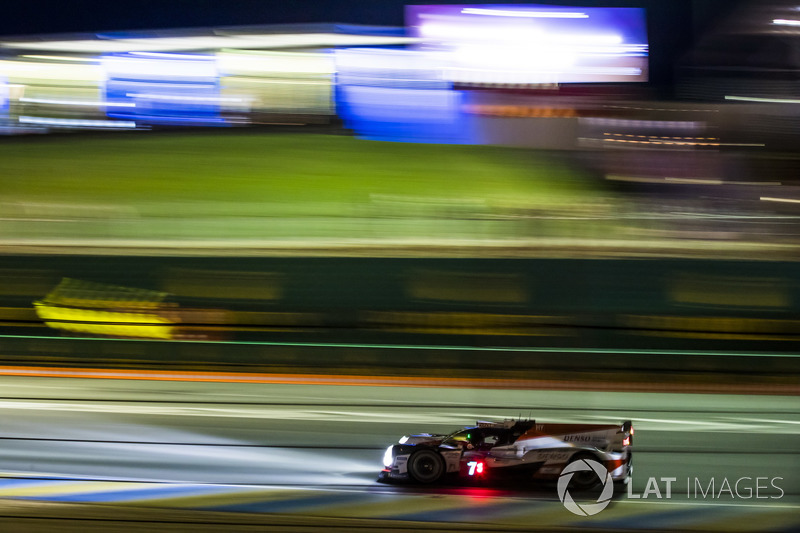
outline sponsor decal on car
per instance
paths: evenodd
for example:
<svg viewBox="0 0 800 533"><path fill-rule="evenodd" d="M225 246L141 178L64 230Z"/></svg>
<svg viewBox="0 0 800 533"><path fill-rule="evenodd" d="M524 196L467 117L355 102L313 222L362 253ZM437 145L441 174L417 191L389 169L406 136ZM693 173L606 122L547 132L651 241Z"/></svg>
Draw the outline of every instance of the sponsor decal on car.
<svg viewBox="0 0 800 533"><path fill-rule="evenodd" d="M566 442L591 442L594 438L590 436L586 435L567 435L562 439Z"/></svg>

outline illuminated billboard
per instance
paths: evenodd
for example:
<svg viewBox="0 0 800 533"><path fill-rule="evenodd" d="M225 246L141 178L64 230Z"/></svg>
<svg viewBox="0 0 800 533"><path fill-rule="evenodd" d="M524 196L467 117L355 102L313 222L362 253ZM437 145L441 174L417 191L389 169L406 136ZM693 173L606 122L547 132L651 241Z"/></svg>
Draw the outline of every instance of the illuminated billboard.
<svg viewBox="0 0 800 533"><path fill-rule="evenodd" d="M415 38L419 38L418 49L439 56L447 65L443 73L446 80L462 85L528 85L569 83L644 82L648 80L648 44L644 8L562 7L528 4L509 5L406 5L406 23Z"/></svg>

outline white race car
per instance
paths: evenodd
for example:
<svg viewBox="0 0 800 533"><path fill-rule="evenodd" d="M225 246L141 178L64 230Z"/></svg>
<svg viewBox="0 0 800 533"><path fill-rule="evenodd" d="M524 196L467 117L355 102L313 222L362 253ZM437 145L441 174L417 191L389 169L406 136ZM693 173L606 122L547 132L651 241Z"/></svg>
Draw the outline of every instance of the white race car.
<svg viewBox="0 0 800 533"><path fill-rule="evenodd" d="M379 476L379 481L406 480L424 484L434 483L447 477L491 481L556 480L571 463L582 460L592 468L571 468L573 487L589 488L610 478L616 483L625 484L630 481L632 473L632 442L634 431L630 420L617 425L538 423L532 420L507 420L503 422L477 422L476 426L464 428L448 435L420 434L403 437L398 443L388 447L384 456L384 467Z"/></svg>

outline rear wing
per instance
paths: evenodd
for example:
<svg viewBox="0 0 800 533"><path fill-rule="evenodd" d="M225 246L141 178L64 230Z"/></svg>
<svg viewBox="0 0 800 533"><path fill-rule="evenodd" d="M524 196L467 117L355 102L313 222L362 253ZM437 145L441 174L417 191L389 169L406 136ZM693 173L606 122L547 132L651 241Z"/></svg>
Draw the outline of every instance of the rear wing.
<svg viewBox="0 0 800 533"><path fill-rule="evenodd" d="M535 423L514 441L518 442L545 438L562 440L565 444L572 446L586 446L606 449L621 450L632 444L633 427L632 421L628 420L618 424L581 424Z"/></svg>
<svg viewBox="0 0 800 533"><path fill-rule="evenodd" d="M633 429L632 421L628 420L623 422L620 431L622 435L622 446L625 447L631 446L633 443L634 427Z"/></svg>

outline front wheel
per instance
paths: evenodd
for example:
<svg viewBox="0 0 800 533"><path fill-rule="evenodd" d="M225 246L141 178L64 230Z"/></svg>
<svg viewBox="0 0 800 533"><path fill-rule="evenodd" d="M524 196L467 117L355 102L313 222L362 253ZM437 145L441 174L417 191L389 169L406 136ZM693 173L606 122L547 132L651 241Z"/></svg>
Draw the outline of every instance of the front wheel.
<svg viewBox="0 0 800 533"><path fill-rule="evenodd" d="M407 467L410 477L418 482L427 484L436 482L441 478L444 473L445 467L444 461L441 455L435 451L430 449L425 449L417 451L410 456Z"/></svg>

